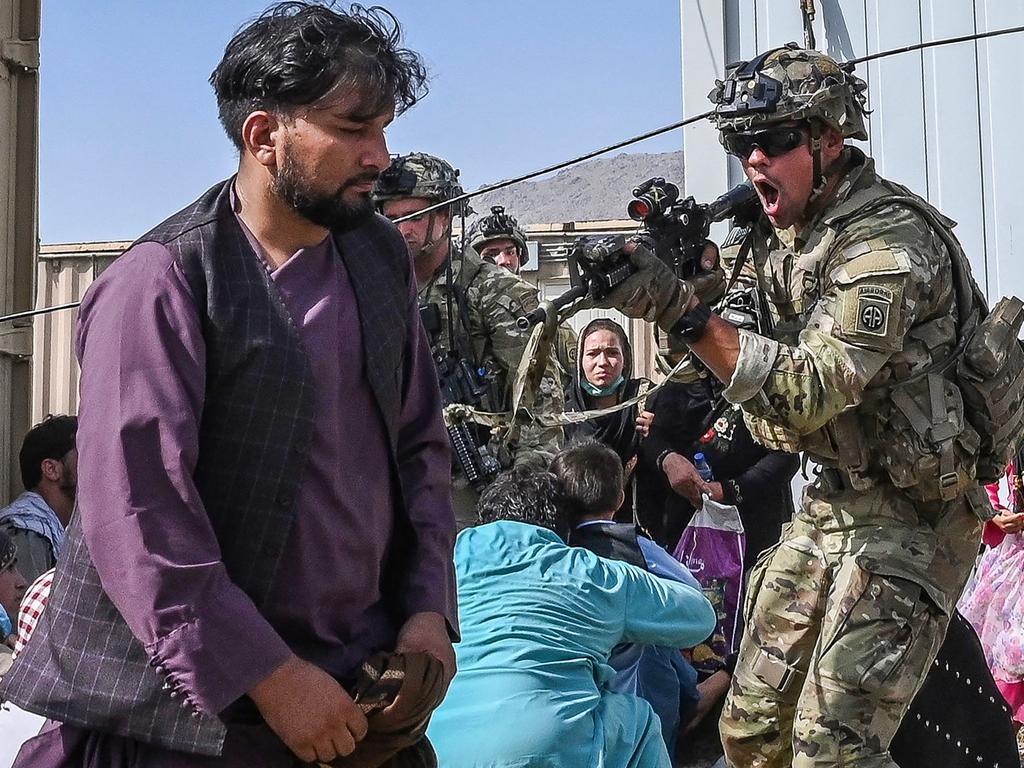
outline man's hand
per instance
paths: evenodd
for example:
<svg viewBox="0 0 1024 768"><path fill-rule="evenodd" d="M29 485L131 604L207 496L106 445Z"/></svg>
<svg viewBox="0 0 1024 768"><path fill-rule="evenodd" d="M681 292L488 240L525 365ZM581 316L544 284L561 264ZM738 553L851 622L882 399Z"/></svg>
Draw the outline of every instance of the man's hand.
<svg viewBox="0 0 1024 768"><path fill-rule="evenodd" d="M991 520L1003 533L1010 534L1020 534L1024 528L1024 513L1016 513L1004 508L1000 508L998 514Z"/></svg>
<svg viewBox="0 0 1024 768"><path fill-rule="evenodd" d="M366 717L336 680L320 668L292 655L285 663L249 691L249 695L270 727L299 759L308 763L317 762L328 763L337 757L351 755L356 745L366 734L368 726Z"/></svg>
<svg viewBox="0 0 1024 768"><path fill-rule="evenodd" d="M677 279L671 268L659 259L644 246L631 240L624 247L637 271L609 293L595 306L618 309L628 316L641 318L655 323L663 330L668 331L680 316L688 310L696 297L708 303L716 301L723 295L726 281L724 271L720 268L718 250L714 243L707 241L701 257L701 272L686 281Z"/></svg>
<svg viewBox="0 0 1024 768"><path fill-rule="evenodd" d="M720 503L724 503L725 499L722 483L717 481L713 481L706 484L707 493L713 501Z"/></svg>
<svg viewBox="0 0 1024 768"><path fill-rule="evenodd" d="M702 505L702 494L710 492L708 486L701 477L692 463L679 453L669 453L662 461L662 469L674 492L688 500L696 509Z"/></svg>
<svg viewBox="0 0 1024 768"><path fill-rule="evenodd" d="M724 295L727 283L725 273L720 264L718 247L712 241L705 241L705 246L702 252L701 261L701 271L689 279L697 297L706 304L712 305Z"/></svg>
<svg viewBox="0 0 1024 768"><path fill-rule="evenodd" d="M642 436L646 438L649 434L650 427L653 424L655 413L647 410L641 410L637 416L635 430Z"/></svg>
<svg viewBox="0 0 1024 768"><path fill-rule="evenodd" d="M450 683L456 672L456 659L454 649L448 634L446 620L441 614L434 612L423 612L410 615L399 632L395 651L399 653L412 652L422 652L432 656L442 663L445 671L445 687Z"/></svg>

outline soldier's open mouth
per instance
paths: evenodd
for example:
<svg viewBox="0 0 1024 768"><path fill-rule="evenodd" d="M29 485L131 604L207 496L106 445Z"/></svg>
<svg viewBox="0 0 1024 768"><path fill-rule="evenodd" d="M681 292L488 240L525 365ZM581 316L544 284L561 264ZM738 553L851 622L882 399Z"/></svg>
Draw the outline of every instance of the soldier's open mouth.
<svg viewBox="0 0 1024 768"><path fill-rule="evenodd" d="M762 202L762 206L764 210L768 215L772 215L777 211L779 199L779 190L771 183L765 180L754 181L755 187Z"/></svg>

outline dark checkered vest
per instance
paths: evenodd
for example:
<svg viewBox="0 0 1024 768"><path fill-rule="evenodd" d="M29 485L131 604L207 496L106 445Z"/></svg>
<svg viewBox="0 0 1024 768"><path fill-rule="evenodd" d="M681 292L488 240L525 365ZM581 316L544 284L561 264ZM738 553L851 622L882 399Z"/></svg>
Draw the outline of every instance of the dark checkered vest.
<svg viewBox="0 0 1024 768"><path fill-rule="evenodd" d="M207 379L195 480L217 536L226 568L231 577L260 607L270 591L294 517L294 501L311 441L315 414L311 369L297 332L264 264L254 253L230 206L230 181L215 186L194 203L139 239L165 244L180 262L196 301L207 349ZM226 729L220 718L199 711L188 698L165 679L104 592L77 522L72 523L48 604L29 643L0 684L0 697L25 709L59 721L120 734L173 749L210 755L220 753ZM357 297L367 375L389 437L396 496L400 498L395 459L411 271L405 243L391 224L376 216L360 228L334 237ZM398 562L409 534L408 521L398 515L393 562Z"/></svg>

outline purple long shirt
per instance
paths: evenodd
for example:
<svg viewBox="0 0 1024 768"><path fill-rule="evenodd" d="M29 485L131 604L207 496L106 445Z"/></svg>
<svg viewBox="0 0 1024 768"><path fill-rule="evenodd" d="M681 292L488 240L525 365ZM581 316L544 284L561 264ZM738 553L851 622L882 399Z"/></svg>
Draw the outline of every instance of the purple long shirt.
<svg viewBox="0 0 1024 768"><path fill-rule="evenodd" d="M316 392L314 443L296 503L296 517L272 592L261 611L230 579L193 479L205 382L205 350L195 303L183 274L166 247L153 243L137 244L116 261L92 287L82 307L76 344L82 368L78 444L80 454L78 504L87 545L106 591L140 641L205 711L218 712L272 672L292 651L343 679L373 651L393 648L397 629L382 609L381 574L390 544L395 510L385 429L363 370L362 338L353 287L330 239L298 252L272 274L310 358ZM398 467L417 541L401 597L406 615L430 610L446 616L453 635L457 624L452 558L454 526L449 487L449 457L434 369L419 320L413 283L409 295L409 329L399 425Z"/></svg>

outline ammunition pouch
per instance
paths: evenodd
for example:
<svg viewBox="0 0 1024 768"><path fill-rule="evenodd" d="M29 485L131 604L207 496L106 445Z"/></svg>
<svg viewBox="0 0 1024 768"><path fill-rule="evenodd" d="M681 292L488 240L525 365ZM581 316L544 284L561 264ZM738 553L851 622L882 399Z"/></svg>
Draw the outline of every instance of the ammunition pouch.
<svg viewBox="0 0 1024 768"><path fill-rule="evenodd" d="M909 498L922 502L949 501L959 496L974 483L974 467L980 441L977 430L967 421L962 393L955 382L936 373L931 373L906 384L898 384L889 389L886 401L880 405L877 415L878 423L877 459L896 487L902 489Z"/></svg>
<svg viewBox="0 0 1024 768"><path fill-rule="evenodd" d="M801 435L783 426L750 414L744 409L743 414L745 424L754 440L768 449L790 453L799 453L801 449Z"/></svg>

